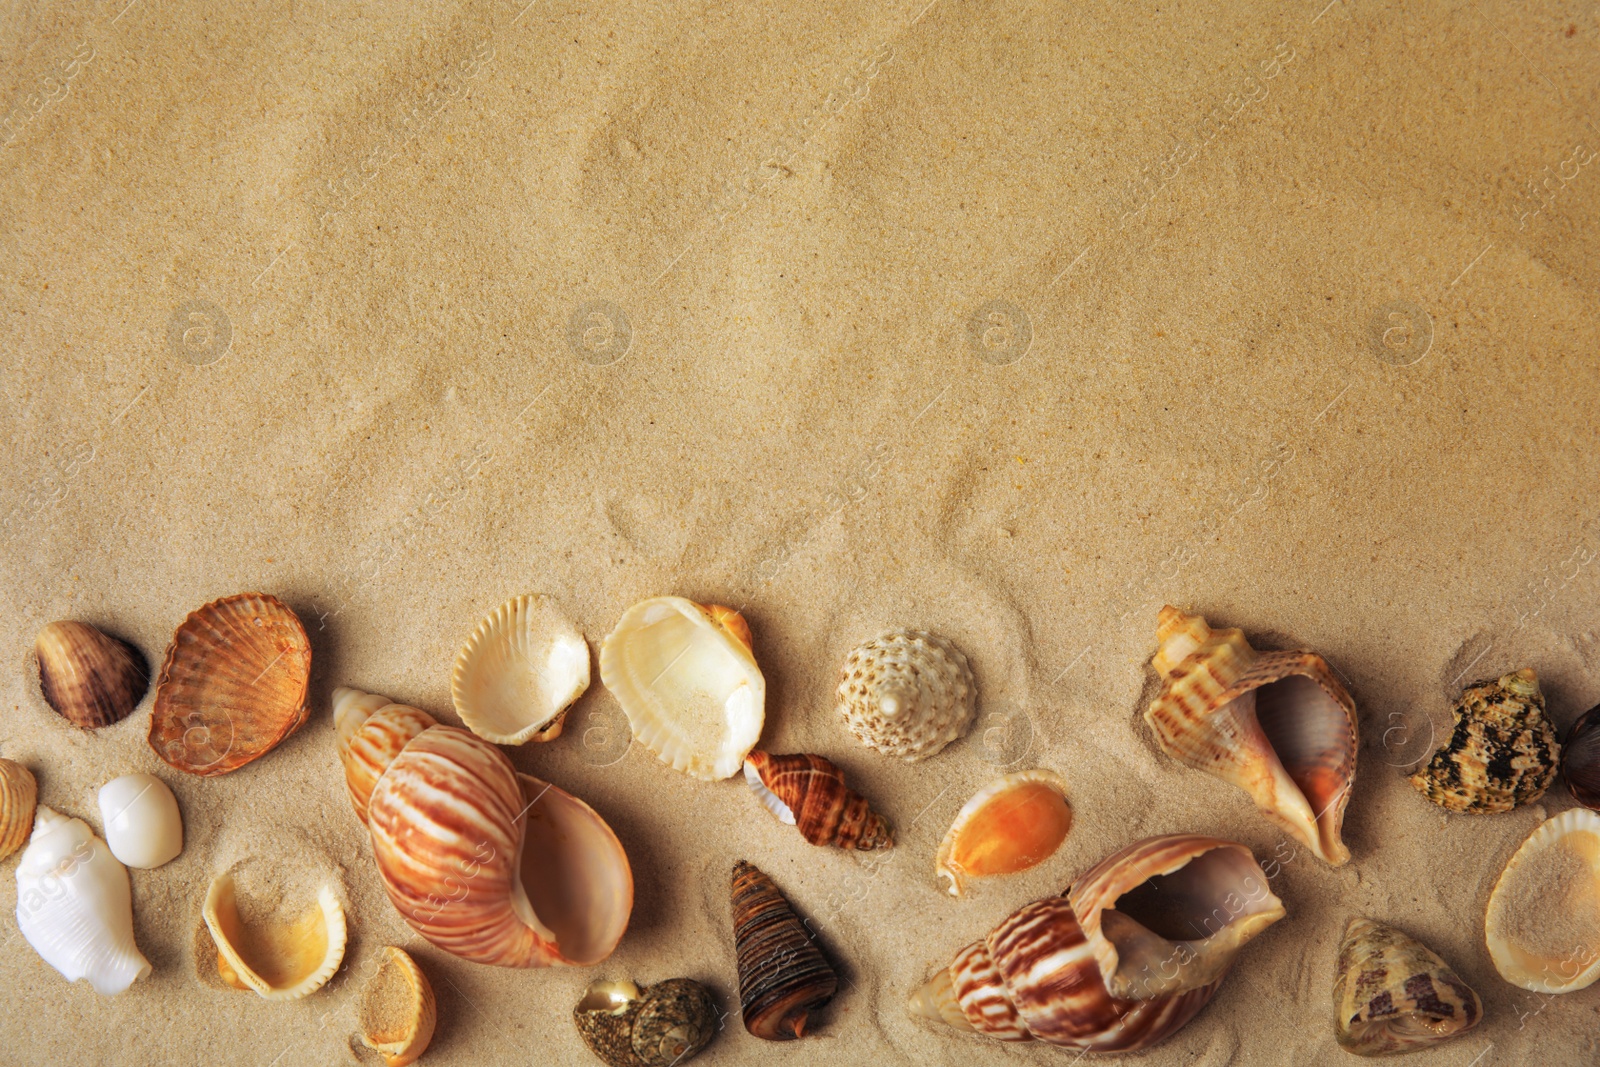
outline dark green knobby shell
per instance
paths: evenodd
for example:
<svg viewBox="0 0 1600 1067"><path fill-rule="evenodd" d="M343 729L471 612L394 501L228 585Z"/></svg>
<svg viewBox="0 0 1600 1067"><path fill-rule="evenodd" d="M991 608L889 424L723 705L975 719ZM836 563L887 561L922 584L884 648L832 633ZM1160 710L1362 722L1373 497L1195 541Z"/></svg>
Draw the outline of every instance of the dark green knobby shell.
<svg viewBox="0 0 1600 1067"><path fill-rule="evenodd" d="M595 982L574 1010L574 1023L589 1049L610 1067L668 1067L685 1062L707 1046L718 1029L719 1013L714 999L705 987L691 979L669 979L641 989L628 982Z"/></svg>
<svg viewBox="0 0 1600 1067"><path fill-rule="evenodd" d="M1397 929L1361 917L1350 921L1340 950L1333 992L1337 1043L1358 1055L1374 1056L1408 1052L1466 1033L1482 1019L1481 1000L1435 952Z"/></svg>
<svg viewBox="0 0 1600 1067"><path fill-rule="evenodd" d="M1492 680L1474 683L1465 690L1456 706L1454 728L1448 742L1434 753L1429 763L1408 779L1428 799L1450 811L1462 813L1500 813L1539 799L1548 789L1558 769L1561 750L1533 669L1523 669Z"/></svg>
<svg viewBox="0 0 1600 1067"><path fill-rule="evenodd" d="M741 860L734 865L732 883L732 909L742 1016L747 1030L753 1035L767 1040L790 1040L803 1036L810 1011L825 1005L837 991L837 977L810 934L771 879L753 865Z"/></svg>
<svg viewBox="0 0 1600 1067"><path fill-rule="evenodd" d="M1570 792L1579 803L1591 809L1600 810L1600 704L1582 716L1571 729L1563 749L1562 766Z"/></svg>

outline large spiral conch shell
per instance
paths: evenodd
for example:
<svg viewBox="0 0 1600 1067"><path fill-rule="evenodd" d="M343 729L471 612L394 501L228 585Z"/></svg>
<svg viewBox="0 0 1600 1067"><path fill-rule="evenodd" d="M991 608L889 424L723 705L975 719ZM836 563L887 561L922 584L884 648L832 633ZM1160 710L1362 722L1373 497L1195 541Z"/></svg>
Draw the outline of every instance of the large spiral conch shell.
<svg viewBox="0 0 1600 1067"><path fill-rule="evenodd" d="M595 964L608 956L623 936L633 905L633 882L627 858L612 830L588 805L557 787L516 772L500 749L464 730L437 724L425 712L342 687L334 695L335 727L350 796L368 825L379 872L390 898L408 924L431 943L464 959L507 967Z"/></svg>
<svg viewBox="0 0 1600 1067"><path fill-rule="evenodd" d="M35 829L17 867L17 917L20 933L44 960L70 981L86 978L101 995L116 995L152 970L134 941L130 885L126 869L82 820L62 815L47 806L37 805Z"/></svg>
<svg viewBox="0 0 1600 1067"><path fill-rule="evenodd" d="M1510 859L1490 894L1484 925L1486 946L1498 972L1507 982L1538 993L1555 994L1581 990L1600 980L1600 815L1586 808L1573 808L1549 819L1534 830Z"/></svg>
<svg viewBox="0 0 1600 1067"><path fill-rule="evenodd" d="M753 750L745 761L745 779L762 803L785 824L795 825L808 842L815 845L832 845L844 849L871 850L891 847L894 841L884 818L872 812L866 800L847 786L842 772L829 760L812 754L775 755Z"/></svg>
<svg viewBox="0 0 1600 1067"><path fill-rule="evenodd" d="M769 877L753 865L741 860L734 865L732 880L732 911L742 1017L748 1033L767 1040L790 1040L804 1036L811 1012L827 1004L837 991L837 977L808 930Z"/></svg>
<svg viewBox="0 0 1600 1067"><path fill-rule="evenodd" d="M1477 994L1431 949L1396 929L1364 918L1351 919L1339 953L1333 994L1337 1042L1344 1048L1359 1055L1372 1056L1409 1052L1462 1034L1476 1026L1482 1018L1482 1004Z"/></svg>
<svg viewBox="0 0 1600 1067"><path fill-rule="evenodd" d="M1091 1052L1133 1051L1154 1045L1176 1033L1211 999L1242 945L1285 914L1249 850L1238 843L1186 834L1139 841L1096 865L1063 896L1036 901L1011 914L984 939L963 949L911 997L911 1014L1000 1040L1033 1040Z"/></svg>
<svg viewBox="0 0 1600 1067"><path fill-rule="evenodd" d="M193 775L211 776L229 773L265 754L304 724L309 711L306 701L312 651L301 621L288 606L274 596L246 592L214 601L192 612L177 629L158 676L149 734L150 747L169 765Z"/></svg>
<svg viewBox="0 0 1600 1067"><path fill-rule="evenodd" d="M1164 752L1179 761L1243 788L1266 816L1333 866L1348 861L1350 852L1341 839L1342 821L1355 776L1358 743L1356 712L1352 699L1321 657L1308 651L1256 652L1238 629L1211 629L1203 619L1167 606L1161 610L1158 631L1160 647L1152 662L1163 681L1161 693L1144 714Z"/></svg>

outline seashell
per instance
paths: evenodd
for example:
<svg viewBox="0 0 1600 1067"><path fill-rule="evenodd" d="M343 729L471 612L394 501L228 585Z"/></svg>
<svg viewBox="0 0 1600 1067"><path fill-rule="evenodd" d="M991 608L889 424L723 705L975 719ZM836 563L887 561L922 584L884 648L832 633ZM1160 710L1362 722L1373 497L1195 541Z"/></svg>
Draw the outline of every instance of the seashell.
<svg viewBox="0 0 1600 1067"><path fill-rule="evenodd" d="M926 631L893 629L853 649L846 657L837 691L837 708L850 732L870 748L913 762L932 756L966 732L975 714L976 685L965 655L946 639Z"/></svg>
<svg viewBox="0 0 1600 1067"><path fill-rule="evenodd" d="M1579 803L1591 809L1600 809L1600 705L1596 705L1578 719L1572 727L1562 748L1562 766L1569 790Z"/></svg>
<svg viewBox="0 0 1600 1067"><path fill-rule="evenodd" d="M1393 927L1357 917L1349 922L1339 954L1333 993L1337 1042L1348 1051L1365 1056L1410 1052L1473 1030L1482 1018L1482 1004L1477 994L1431 949Z"/></svg>
<svg viewBox="0 0 1600 1067"><path fill-rule="evenodd" d="M527 595L511 599L482 620L458 653L452 675L452 700L464 726L494 744L519 745L529 740L548 741L559 736L565 710L588 688L590 677L589 647L574 625L558 611L549 598Z"/></svg>
<svg viewBox="0 0 1600 1067"><path fill-rule="evenodd" d="M599 658L602 681L618 700L636 738L669 766L704 780L724 779L736 773L762 732L766 683L753 657L750 630L739 612L717 605L701 605L679 597L657 597L629 607L602 645Z"/></svg>
<svg viewBox="0 0 1600 1067"><path fill-rule="evenodd" d="M783 823L796 826L807 841L815 845L832 845L845 849L870 850L893 847L892 835L884 818L872 812L865 799L847 787L843 774L832 762L820 756L800 754L776 756L753 750L743 763L747 782L763 804Z"/></svg>
<svg viewBox="0 0 1600 1067"><path fill-rule="evenodd" d="M1281 902L1267 889L1265 876L1243 844L1189 835L1175 835L1139 841L1099 863L1062 896L1031 902L1001 922L985 939L967 946L910 997L910 1014L1003 1041L1034 1040L1089 1052L1122 1052L1147 1048L1175 1034L1211 999L1243 944L1284 914Z"/></svg>
<svg viewBox="0 0 1600 1067"><path fill-rule="evenodd" d="M27 841L34 825L37 796L37 785L33 775L24 765L8 759L0 758L0 860L7 858Z"/></svg>
<svg viewBox="0 0 1600 1067"><path fill-rule="evenodd" d="M418 1059L427 1050L436 1026L436 1002L430 983L411 956L398 947L386 946L382 951L379 968L363 986L359 1008L362 1044L382 1055L388 1067L404 1067Z"/></svg>
<svg viewBox="0 0 1600 1067"><path fill-rule="evenodd" d="M153 869L170 861L183 851L183 825L175 797L163 782L149 774L137 773L121 776L102 786L97 795L107 844L115 857L126 866L143 869Z"/></svg>
<svg viewBox="0 0 1600 1067"><path fill-rule="evenodd" d="M1535 829L1509 861L1491 893L1485 919L1485 939L1491 957L1502 978L1513 984L1539 993L1564 993L1586 988L1600 978L1600 814L1576 807L1551 818Z"/></svg>
<svg viewBox="0 0 1600 1067"><path fill-rule="evenodd" d="M334 693L336 729L352 800L368 793L365 813L379 872L391 901L411 927L436 946L470 961L513 967L598 963L609 955L625 932L633 903L633 882L627 857L611 829L588 805L557 787L516 772L502 751L465 730L443 725L424 725L426 713L343 687Z"/></svg>
<svg viewBox="0 0 1600 1067"><path fill-rule="evenodd" d="M950 881L949 893L960 896L964 877L982 877L1014 873L1031 868L1054 854L1066 837L1072 824L1072 811L1065 795L1066 783L1060 776L1049 770L1028 770L1009 774L987 785L962 807L939 848L936 859L937 872Z"/></svg>
<svg viewBox="0 0 1600 1067"><path fill-rule="evenodd" d="M218 952L217 970L225 983L239 990L253 991L266 1000L295 1000L319 990L334 974L342 961L347 935L345 915L332 886L319 888L316 905L295 921L268 920L246 924L239 913L234 877L226 871L211 882L201 914Z"/></svg>
<svg viewBox="0 0 1600 1067"><path fill-rule="evenodd" d="M20 932L41 957L70 981L85 979L103 996L120 993L152 969L134 941L129 880L126 869L82 820L61 815L47 806L38 805L32 839L22 854L16 874L18 889L17 919Z"/></svg>
<svg viewBox="0 0 1600 1067"><path fill-rule="evenodd" d="M73 621L50 622L38 635L35 645L42 696L55 712L82 729L94 729L116 723L132 712L148 690L149 676L145 658L132 644L107 635L85 623Z"/></svg>
<svg viewBox="0 0 1600 1067"><path fill-rule="evenodd" d="M630 981L592 983L574 1010L574 1022L587 1047L609 1067L672 1067L690 1059L708 1045L719 1028L720 1016L715 1000L706 988L692 979L676 978L642 988Z"/></svg>
<svg viewBox="0 0 1600 1067"><path fill-rule="evenodd" d="M216 600L191 613L176 632L159 673L149 735L150 745L166 763L187 773L210 776L228 773L264 755L303 724L309 711L306 698L311 658L310 642L296 614L277 598L261 593L245 593Z"/></svg>
<svg viewBox="0 0 1600 1067"><path fill-rule="evenodd" d="M1351 698L1322 657L1308 651L1256 652L1238 629L1211 629L1203 618L1163 607L1158 628L1160 647L1152 661L1164 685L1144 715L1164 752L1181 762L1243 788L1267 817L1334 867L1347 862L1350 853L1341 839L1342 821L1354 780L1358 744L1356 710Z"/></svg>
<svg viewBox="0 0 1600 1067"><path fill-rule="evenodd" d="M835 973L784 896L765 873L741 859L732 870L732 910L742 1017L748 1033L766 1040L791 1040L804 1036L810 1013L831 1001L839 984Z"/></svg>
<svg viewBox="0 0 1600 1067"><path fill-rule="evenodd" d="M1450 739L1435 752L1428 763L1407 779L1424 797L1452 812L1473 814L1503 812L1541 798L1554 780L1560 760L1560 746L1553 726L1545 713L1545 703L1533 669L1523 669L1492 680L1476 682L1465 689L1454 710L1454 727Z"/></svg>

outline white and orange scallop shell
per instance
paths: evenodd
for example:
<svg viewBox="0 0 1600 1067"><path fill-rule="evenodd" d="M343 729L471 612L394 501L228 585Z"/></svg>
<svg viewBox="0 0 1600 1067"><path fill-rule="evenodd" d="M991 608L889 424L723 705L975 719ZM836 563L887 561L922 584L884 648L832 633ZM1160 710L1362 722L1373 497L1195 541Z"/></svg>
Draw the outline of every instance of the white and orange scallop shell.
<svg viewBox="0 0 1600 1067"><path fill-rule="evenodd" d="M529 740L548 741L560 736L564 711L588 688L590 681L590 651L581 633L547 596L524 595L510 599L481 620L458 653L452 673L451 688L453 704L465 727L494 744L519 745Z"/></svg>
<svg viewBox="0 0 1600 1067"><path fill-rule="evenodd" d="M1066 797L1066 781L1053 771L1036 769L1011 773L986 786L961 808L936 854L936 870L950 882L949 893L960 897L965 878L1010 874L1031 868L1054 854L1066 837L1072 825L1072 809Z"/></svg>
<svg viewBox="0 0 1600 1067"><path fill-rule="evenodd" d="M609 955L625 933L634 898L631 869L621 844L604 820L585 803L553 785L516 772L503 751L463 729L441 725L422 726L426 713L343 688L335 693L335 717L352 800L367 790L366 817L379 872L392 903L412 928L436 946L471 961L511 967L594 964Z"/></svg>
<svg viewBox="0 0 1600 1067"><path fill-rule="evenodd" d="M1600 815L1586 808L1573 808L1549 819L1535 829L1510 859L1491 893L1485 917L1485 941L1495 967L1507 982L1538 993L1565 993L1587 988L1600 978Z"/></svg>
<svg viewBox="0 0 1600 1067"><path fill-rule="evenodd" d="M211 882L201 913L218 952L217 967L222 980L236 989L253 991L266 1000L294 1000L317 991L334 975L342 960L347 938L347 925L342 906L332 886L320 887L316 901L297 918L245 922L238 907L236 882L231 873L225 871Z"/></svg>
<svg viewBox="0 0 1600 1067"><path fill-rule="evenodd" d="M1238 629L1212 629L1201 616L1190 616L1170 606L1162 608L1158 630L1160 647L1152 662L1163 682L1161 692L1144 715L1162 749L1176 760L1241 787L1252 797L1261 812L1334 867L1346 863L1350 854L1341 837L1343 817L1354 782L1358 744L1356 711L1352 699L1322 657L1307 651L1256 652Z"/></svg>
<svg viewBox="0 0 1600 1067"><path fill-rule="evenodd" d="M634 737L671 767L702 780L720 780L740 772L745 758L758 741L764 722L765 681L753 655L751 634L743 617L734 609L668 596L641 601L628 609L602 644L599 658L602 680L626 714Z"/></svg>

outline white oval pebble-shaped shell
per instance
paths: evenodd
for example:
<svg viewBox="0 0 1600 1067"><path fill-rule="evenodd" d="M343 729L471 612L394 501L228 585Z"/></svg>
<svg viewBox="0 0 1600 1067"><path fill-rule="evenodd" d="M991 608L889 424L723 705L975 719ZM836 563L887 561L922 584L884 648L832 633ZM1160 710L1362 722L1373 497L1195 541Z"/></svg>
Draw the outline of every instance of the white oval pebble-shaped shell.
<svg viewBox="0 0 1600 1067"><path fill-rule="evenodd" d="M1540 993L1564 993L1583 989L1600 979L1600 815L1586 808L1573 808L1549 819L1534 830L1507 864L1490 895L1485 918L1485 942L1497 970L1509 983ZM1519 867L1548 849L1563 849L1588 866L1592 878L1586 883L1563 888L1541 884L1535 891L1554 906L1568 910L1569 914L1548 916L1549 936L1563 947L1552 956L1517 943L1516 926L1530 917L1517 913L1511 898L1517 895L1518 881L1533 877ZM1558 935L1552 931L1573 928L1571 933Z"/></svg>
<svg viewBox="0 0 1600 1067"><path fill-rule="evenodd" d="M946 639L924 631L894 629L853 649L846 658L837 692L837 707L848 729L862 742L884 754L914 761L930 757L967 731L975 712L976 685L964 654Z"/></svg>
<svg viewBox="0 0 1600 1067"><path fill-rule="evenodd" d="M508 601L482 620L458 653L452 676L452 701L465 726L480 737L495 744L520 745L547 728L591 684L589 647L573 623L546 597L525 594ZM559 734L559 727L540 739L547 740Z"/></svg>
<svg viewBox="0 0 1600 1067"><path fill-rule="evenodd" d="M143 773L132 773L115 779L100 788L98 798L106 842L114 856L126 866L142 869L156 868L175 858L183 849L183 826L177 803L169 788L159 778Z"/></svg>
<svg viewBox="0 0 1600 1067"><path fill-rule="evenodd" d="M133 933L130 886L126 869L82 820L62 815L40 804L30 843L21 856L16 875L18 887L17 921L22 935L40 956L70 981L85 979L102 995L119 994L152 969L136 945Z"/></svg>

